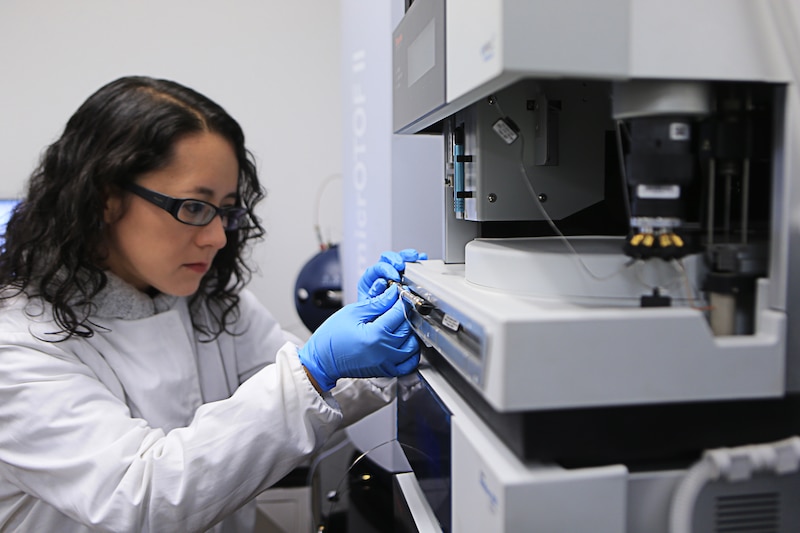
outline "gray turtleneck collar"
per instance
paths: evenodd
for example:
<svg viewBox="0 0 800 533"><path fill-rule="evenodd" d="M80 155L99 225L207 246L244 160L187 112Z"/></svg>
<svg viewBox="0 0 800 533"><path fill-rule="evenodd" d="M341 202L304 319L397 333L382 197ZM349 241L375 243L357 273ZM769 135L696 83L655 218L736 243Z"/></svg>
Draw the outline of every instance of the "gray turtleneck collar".
<svg viewBox="0 0 800 533"><path fill-rule="evenodd" d="M172 308L178 297L161 293L151 296L137 289L109 271L105 271L109 282L104 288L93 300L96 310L93 314L100 318L110 318L136 320L149 317Z"/></svg>

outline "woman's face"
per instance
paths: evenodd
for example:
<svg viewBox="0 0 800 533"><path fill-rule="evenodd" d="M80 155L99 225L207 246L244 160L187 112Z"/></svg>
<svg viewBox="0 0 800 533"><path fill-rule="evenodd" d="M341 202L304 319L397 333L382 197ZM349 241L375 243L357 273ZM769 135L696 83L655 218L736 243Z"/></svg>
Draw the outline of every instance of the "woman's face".
<svg viewBox="0 0 800 533"><path fill-rule="evenodd" d="M196 292L203 277L209 269L216 254L227 242L221 218L217 215L207 226L191 226L178 221L168 212L136 195L128 194L123 197L113 196L108 200L105 211L108 257L106 266L116 275L140 290L147 291L153 289L175 296L187 296ZM135 181L138 185L172 197L202 200L219 207L235 205L239 168L233 148L227 140L215 133L203 132L183 138L176 143L173 161L165 168L144 174Z"/></svg>

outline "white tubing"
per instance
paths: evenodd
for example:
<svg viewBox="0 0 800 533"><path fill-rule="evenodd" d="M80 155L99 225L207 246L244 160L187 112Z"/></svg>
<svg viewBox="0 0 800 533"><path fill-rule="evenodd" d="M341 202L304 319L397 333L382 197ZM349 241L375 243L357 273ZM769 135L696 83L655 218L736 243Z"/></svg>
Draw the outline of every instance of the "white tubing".
<svg viewBox="0 0 800 533"><path fill-rule="evenodd" d="M669 519L669 533L692 533L692 521L695 503L699 494L707 483L718 478L719 472L710 459L704 458L691 467L674 492L671 504Z"/></svg>
<svg viewBox="0 0 800 533"><path fill-rule="evenodd" d="M673 494L669 518L669 533L691 533L694 510L697 498L707 483L721 479L731 483L749 480L755 472L767 472L776 475L792 474L800 470L800 437L796 436L772 443L744 446L733 448L723 448L706 451L702 459L689 468Z"/></svg>

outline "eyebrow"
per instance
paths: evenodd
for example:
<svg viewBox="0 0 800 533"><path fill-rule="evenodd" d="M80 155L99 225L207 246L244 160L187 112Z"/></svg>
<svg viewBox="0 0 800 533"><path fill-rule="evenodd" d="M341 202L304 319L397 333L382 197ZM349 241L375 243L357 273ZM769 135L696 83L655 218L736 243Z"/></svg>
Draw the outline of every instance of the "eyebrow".
<svg viewBox="0 0 800 533"><path fill-rule="evenodd" d="M208 197L214 197L214 191L209 188L201 186L193 188L192 192ZM223 200L228 199L238 199L238 194L234 191L222 197Z"/></svg>

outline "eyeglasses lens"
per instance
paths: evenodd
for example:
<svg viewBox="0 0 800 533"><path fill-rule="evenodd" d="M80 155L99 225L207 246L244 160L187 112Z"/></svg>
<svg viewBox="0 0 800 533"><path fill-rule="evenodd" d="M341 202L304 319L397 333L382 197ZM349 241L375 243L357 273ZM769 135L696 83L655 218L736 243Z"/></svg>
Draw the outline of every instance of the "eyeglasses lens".
<svg viewBox="0 0 800 533"><path fill-rule="evenodd" d="M218 209L212 205L201 201L185 200L178 211L178 218L180 221L191 225L202 226L209 224L218 213L221 217L223 226L226 231L233 231L241 228L244 223L247 211L244 207L234 206Z"/></svg>
<svg viewBox="0 0 800 533"><path fill-rule="evenodd" d="M212 205L197 201L188 200L183 202L178 212L178 219L183 222L193 225L207 225L216 215L216 210Z"/></svg>
<svg viewBox="0 0 800 533"><path fill-rule="evenodd" d="M223 225L226 231L231 231L240 229L244 226L245 218L247 211L245 208L237 207L233 207L221 213Z"/></svg>

